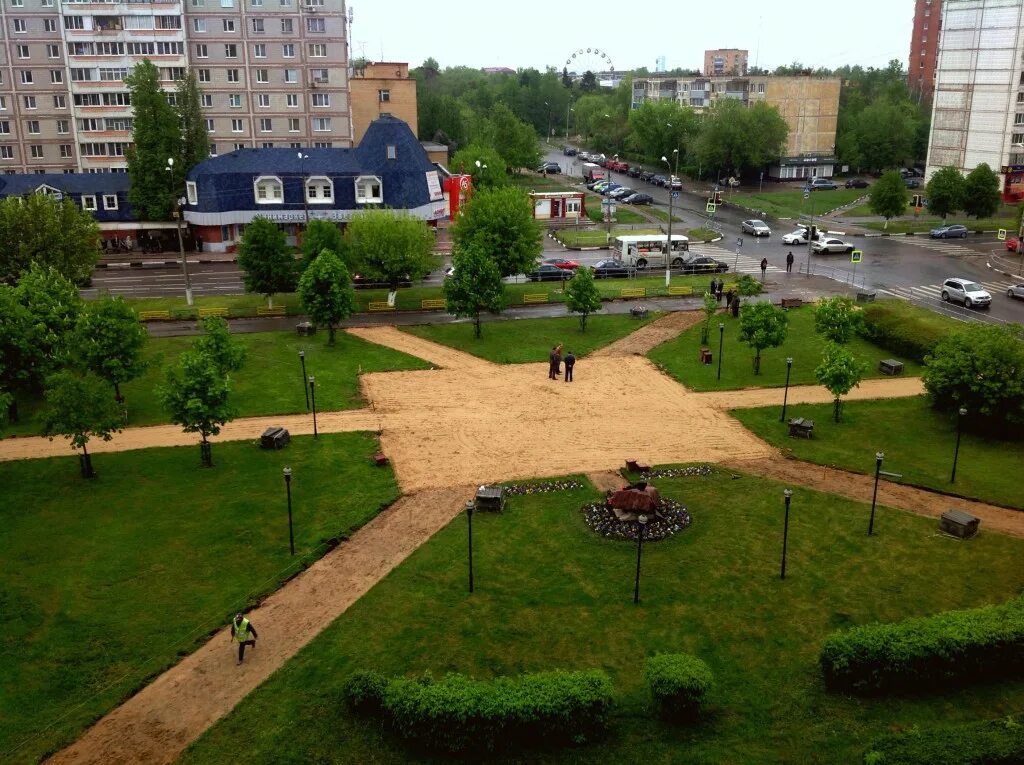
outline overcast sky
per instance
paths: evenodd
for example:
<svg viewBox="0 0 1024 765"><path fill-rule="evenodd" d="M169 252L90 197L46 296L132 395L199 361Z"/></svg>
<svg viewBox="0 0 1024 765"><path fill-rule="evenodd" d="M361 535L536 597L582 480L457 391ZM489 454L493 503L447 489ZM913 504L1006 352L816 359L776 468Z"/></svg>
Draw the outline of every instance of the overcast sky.
<svg viewBox="0 0 1024 765"><path fill-rule="evenodd" d="M463 65L476 68L495 66L562 69L572 52L590 47L606 52L617 70L645 66L654 72L657 56L665 56L666 67L702 68L704 49L736 47L749 50L750 62L770 69L797 60L813 68L857 64L880 67L895 57L907 66L914 7L914 0L860 0L848 4L833 0L719 0L715 3L690 0L590 0L582 3L559 0L443 0L433 3L420 0L347 0L355 18L351 35L351 56L419 65L431 55L444 67Z"/></svg>

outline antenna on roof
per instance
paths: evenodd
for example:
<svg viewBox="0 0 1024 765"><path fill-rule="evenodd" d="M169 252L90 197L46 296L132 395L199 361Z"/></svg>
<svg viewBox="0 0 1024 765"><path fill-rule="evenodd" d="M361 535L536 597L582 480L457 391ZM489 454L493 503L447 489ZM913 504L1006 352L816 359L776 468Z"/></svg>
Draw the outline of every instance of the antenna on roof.
<svg viewBox="0 0 1024 765"><path fill-rule="evenodd" d="M757 34L755 48L755 61L754 68L759 70L759 48L763 17L759 17Z"/></svg>

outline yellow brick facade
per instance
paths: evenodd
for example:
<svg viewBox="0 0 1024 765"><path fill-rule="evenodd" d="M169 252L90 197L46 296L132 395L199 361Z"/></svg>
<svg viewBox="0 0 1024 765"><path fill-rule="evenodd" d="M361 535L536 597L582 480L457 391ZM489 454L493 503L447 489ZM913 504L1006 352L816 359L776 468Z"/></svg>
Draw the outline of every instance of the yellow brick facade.
<svg viewBox="0 0 1024 765"><path fill-rule="evenodd" d="M790 127L785 153L788 157L809 154L820 154L831 155L834 151L839 106L840 80L805 77L767 77L763 80L765 84L764 102L777 109Z"/></svg>
<svg viewBox="0 0 1024 765"><path fill-rule="evenodd" d="M358 144L371 122L386 112L406 122L418 136L418 119L416 97L416 81L409 76L408 63L377 62L353 67L350 83L354 143Z"/></svg>

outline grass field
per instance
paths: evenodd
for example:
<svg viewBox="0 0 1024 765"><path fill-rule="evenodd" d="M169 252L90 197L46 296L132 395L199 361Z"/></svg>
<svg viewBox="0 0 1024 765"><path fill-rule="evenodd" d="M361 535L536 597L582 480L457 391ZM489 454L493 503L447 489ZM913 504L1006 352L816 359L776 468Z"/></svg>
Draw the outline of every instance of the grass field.
<svg viewBox="0 0 1024 765"><path fill-rule="evenodd" d="M751 208L765 211L770 217L785 218L796 218L802 215L820 215L839 207L848 204L865 195L865 190L840 188L835 190L818 190L810 193L806 201L801 187L793 190L753 193L744 192L724 195L725 201Z"/></svg>
<svg viewBox="0 0 1024 765"><path fill-rule="evenodd" d="M767 441L806 461L839 467L856 472L873 474L875 467L874 453L879 450L886 455L883 470L904 474L903 482L1013 507L1024 508L1024 484L1021 480L1020 468L1024 463L1024 441L1009 442L984 439L963 433L955 485L950 482L956 435L955 419L931 409L925 397L846 402L843 406L843 421L837 424L832 420L832 405L802 405L789 408L787 415L809 418L815 422L814 437L810 439L789 438L785 427L779 421L780 407L736 410L732 413L747 427Z"/></svg>
<svg viewBox="0 0 1024 765"><path fill-rule="evenodd" d="M662 235L661 231L657 228L643 229L625 229L613 227L609 237L608 229L588 229L580 231L570 228L558 230L555 235L558 240L567 246L606 246L618 236L625 235Z"/></svg>
<svg viewBox="0 0 1024 765"><path fill-rule="evenodd" d="M739 319L721 313L712 318L709 347L717 358L719 343L719 323L725 323L721 381L717 379L718 358L711 366L699 364L700 326L696 326L651 351L648 356L669 374L694 390L720 390L753 387L776 387L785 385L787 356L794 358L790 384L817 384L813 372L820 362L825 342L814 330L814 318L812 306L788 310L789 326L786 343L782 347L764 350L761 359L761 374L754 376L752 363L755 351L739 340ZM866 377L880 377L878 361L893 355L859 337L853 339L847 347L868 366ZM916 363L904 358L906 376L919 375L922 368Z"/></svg>
<svg viewBox="0 0 1024 765"><path fill-rule="evenodd" d="M608 740L565 752L531 752L487 761L506 763L857 763L870 739L887 730L1008 714L1024 704L1024 681L1006 681L939 696L864 700L826 693L816 664L821 641L836 628L1006 600L1024 587L1024 541L986 532L965 544L935 534L935 521L881 508L874 538L864 533L869 507L797 488L793 500L786 581L778 580L783 516L782 484L717 472L712 477L655 481L662 493L684 501L695 518L693 526L676 538L644 546L640 606L632 604L636 545L602 540L584 527L579 507L599 496L595 490L515 497L501 515L477 514L473 521L476 593L466 593L466 522L461 516L424 545L194 745L181 760L192 765L238 760L250 763L303 762L400 763L442 761L415 756L375 722L352 717L341 702L340 685L352 671L372 668L394 676L457 671L481 678L557 668L602 668L612 676L619 702ZM710 664L717 683L706 720L692 728L670 728L655 717L642 677L643 658L665 651L694 652Z"/></svg>
<svg viewBox="0 0 1024 765"><path fill-rule="evenodd" d="M364 525L399 494L392 472L370 465L378 441L372 435L352 433L295 438L284 452L261 451L246 441L213 445L214 469L200 469L198 448L156 449L94 456L98 480L82 481L74 457L0 463L4 500L0 505L0 692L0 759L6 762L35 762L41 755L73 740L89 722L205 640L207 633L224 625L230 614L277 587L281 578L296 571L298 559L316 559L327 549L320 542ZM292 466L296 557L290 558L282 466Z"/></svg>
<svg viewBox="0 0 1024 765"><path fill-rule="evenodd" d="M339 332L333 347L327 345L327 332L321 332L311 337L301 337L289 332L239 334L234 337L247 351L246 363L242 369L232 375L232 401L240 417L302 412L306 410L302 372L298 352L305 351L307 374L317 377L317 408L324 411L357 408L362 404L358 380L360 371L364 372L429 368L428 363L397 351ZM164 382L166 369L194 339L189 337L148 338L145 353L150 365L143 377L122 386L131 426L168 422L167 416L159 404L156 388ZM4 435L39 433L42 401L27 399L18 405L22 414L20 421L3 429Z"/></svg>
<svg viewBox="0 0 1024 765"><path fill-rule="evenodd" d="M943 225L951 225L955 223L965 225L969 231L994 231L1001 228L1013 229L1015 219L1012 214L1005 217L984 219L962 218L951 216L945 221L939 218L931 218L907 219L890 221L887 229L884 225L884 221L860 223L864 227L879 231L887 231L895 234L911 232L926 232Z"/></svg>

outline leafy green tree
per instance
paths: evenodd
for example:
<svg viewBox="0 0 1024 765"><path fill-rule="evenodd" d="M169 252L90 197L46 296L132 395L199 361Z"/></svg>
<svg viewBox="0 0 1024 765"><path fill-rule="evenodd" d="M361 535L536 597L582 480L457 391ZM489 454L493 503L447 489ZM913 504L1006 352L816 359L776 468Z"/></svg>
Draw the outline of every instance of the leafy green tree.
<svg viewBox="0 0 1024 765"><path fill-rule="evenodd" d="M109 442L113 433L121 431L122 415L119 406L110 396L105 382L90 372L79 374L66 370L54 374L47 379L45 396L46 404L42 417L44 434L51 440L57 435L69 438L72 449L81 449L80 462L82 478L96 477L86 445L93 436Z"/></svg>
<svg viewBox="0 0 1024 765"><path fill-rule="evenodd" d="M853 387L858 386L866 370L866 365L858 360L847 348L834 342L830 342L826 346L822 356L822 361L815 369L815 376L818 382L832 393L834 400L834 421L838 423L841 418L841 397L849 392Z"/></svg>
<svg viewBox="0 0 1024 765"><path fill-rule="evenodd" d="M442 290L445 297L447 311L457 317L473 318L474 324L474 334L476 338L481 338L481 312L487 311L493 314L499 314L505 305L504 285L496 263L485 250L478 246L472 245L456 247L453 253L453 274L445 279Z"/></svg>
<svg viewBox="0 0 1024 765"><path fill-rule="evenodd" d="M927 205L930 212L945 219L947 215L961 208L964 197L964 177L956 167L944 167L937 171L928 182L926 186Z"/></svg>
<svg viewBox="0 0 1024 765"><path fill-rule="evenodd" d="M134 66L125 83L129 90L133 112L132 141L126 154L127 170L130 180L128 198L137 219L144 220L170 220L176 207L176 200L182 193L186 169L177 159L171 172L167 171L167 159L180 157L182 153L182 138L178 115L168 102L166 93L161 89L159 69L149 60L144 59Z"/></svg>
<svg viewBox="0 0 1024 765"><path fill-rule="evenodd" d="M853 145L846 147L853 150L850 158L857 167L867 167L873 170L901 165L913 157L916 123L912 105L906 101L897 103L884 99L873 103L865 107L856 118L852 130Z"/></svg>
<svg viewBox="0 0 1024 765"><path fill-rule="evenodd" d="M886 229L890 219L901 215L905 212L908 201L908 194L906 186L898 171L892 170L885 173L871 188L869 195L869 206L873 214L884 216Z"/></svg>
<svg viewBox="0 0 1024 765"><path fill-rule="evenodd" d="M300 300L304 310L318 326L327 326L329 334L329 344L334 345L336 325L349 316L353 310L354 300L354 293L348 270L338 256L329 250L324 250L309 266L300 277L298 289Z"/></svg>
<svg viewBox="0 0 1024 765"><path fill-rule="evenodd" d="M597 90L599 86L596 76L593 71L587 70L582 74L580 81L580 89L585 92L591 92Z"/></svg>
<svg viewBox="0 0 1024 765"><path fill-rule="evenodd" d="M178 115L181 135L180 146L174 168L180 183L195 165L209 157L209 137L206 127L206 119L201 107L201 95L196 72L193 68L189 68L185 76L178 83L175 109Z"/></svg>
<svg viewBox="0 0 1024 765"><path fill-rule="evenodd" d="M701 346L705 345L709 342L710 332L710 325L713 317L718 310L719 306L716 296L709 292L705 292L703 298L702 307L705 317L701 330Z"/></svg>
<svg viewBox="0 0 1024 765"><path fill-rule="evenodd" d="M784 311L768 302L743 305L740 311L740 339L756 351L753 363L754 374L759 375L762 350L777 347L784 344L788 328L788 317Z"/></svg>
<svg viewBox="0 0 1024 765"><path fill-rule="evenodd" d="M565 297L567 309L571 312L580 314L580 331L585 333L587 320L590 314L600 310L602 306L601 295L595 283L593 273L590 268L583 266L577 270L566 287Z"/></svg>
<svg viewBox="0 0 1024 765"><path fill-rule="evenodd" d="M472 176L474 190L499 187L508 184L506 164L498 152L490 147L474 143L456 152L452 157L450 166L460 173L468 173Z"/></svg>
<svg viewBox="0 0 1024 765"><path fill-rule="evenodd" d="M226 376L242 368L246 358L246 348L232 338L228 323L223 317L205 317L200 323L204 333L194 341L193 348L202 353L213 361L219 371Z"/></svg>
<svg viewBox="0 0 1024 765"><path fill-rule="evenodd" d="M176 365L167 370L165 385L158 388L158 395L172 422L182 426L185 433L199 433L201 437L201 466L212 467L212 449L208 440L209 436L219 434L221 427L235 417L236 413L229 403L230 384L227 376L212 357L195 347L181 354Z"/></svg>
<svg viewBox="0 0 1024 765"><path fill-rule="evenodd" d="M89 281L100 255L100 230L92 215L78 206L69 198L59 201L49 194L34 193L19 197L8 197L0 200L0 282L14 285L33 262L55 269L74 284L83 285Z"/></svg>
<svg viewBox="0 0 1024 765"><path fill-rule="evenodd" d="M238 248L238 262L243 274L243 282L247 292L259 292L267 297L269 307L273 306L272 299L274 294L281 292L292 292L295 288L297 264L288 247L285 234L275 223L266 218L256 217L246 226Z"/></svg>
<svg viewBox="0 0 1024 765"><path fill-rule="evenodd" d="M28 388L32 380L31 373L36 358L37 350L32 346L33 326L32 316L28 310L19 300L15 288L8 285L0 284L0 405L7 421L18 422L17 394Z"/></svg>
<svg viewBox="0 0 1024 765"><path fill-rule="evenodd" d="M148 332L140 322L134 310L120 297L105 296L86 303L76 325L73 346L73 354L86 369L113 386L117 403L123 401L119 385L139 377L147 367L142 355Z"/></svg>
<svg viewBox="0 0 1024 765"><path fill-rule="evenodd" d="M46 377L68 364L73 334L83 303L75 286L52 267L43 267L33 263L23 275L15 289L15 294L19 303L27 309L31 322L28 343L32 355L24 360L27 364L26 372L28 384L37 389Z"/></svg>
<svg viewBox="0 0 1024 765"><path fill-rule="evenodd" d="M542 251L542 232L540 226L533 216L533 210L529 198L521 189L513 187L485 189L475 193L450 229L453 242L460 247L478 246L494 259L503 277L527 272L533 269Z"/></svg>
<svg viewBox="0 0 1024 765"><path fill-rule="evenodd" d="M977 431L1019 438L1024 424L1024 347L1019 329L973 322L943 337L925 359L924 384L934 406L941 411L955 412L961 407L967 408L968 416L964 418L964 426Z"/></svg>
<svg viewBox="0 0 1024 765"><path fill-rule="evenodd" d="M684 161L687 149L699 131L699 119L694 109L682 106L673 100L643 101L638 108L630 111L628 117L630 131L629 144L652 161L656 161L662 156L671 157L673 150L678 148L682 155L679 160Z"/></svg>
<svg viewBox="0 0 1024 765"><path fill-rule="evenodd" d="M317 219L308 221L302 234L301 247L303 254L302 271L324 250L329 250L337 254L346 262L345 252L346 248L342 232L335 223Z"/></svg>
<svg viewBox="0 0 1024 765"><path fill-rule="evenodd" d="M994 215L1001 205L1001 198L999 176L985 163L981 163L966 176L964 183L964 192L962 206L965 213L980 219Z"/></svg>
<svg viewBox="0 0 1024 765"><path fill-rule="evenodd" d="M525 167L532 168L540 162L541 153L537 134L532 126L521 120L505 103L497 103L492 108L488 117L491 126L489 132L490 144L502 157L509 168L515 170Z"/></svg>
<svg viewBox="0 0 1024 765"><path fill-rule="evenodd" d="M353 260L363 275L372 280L387 283L393 292L403 280L419 280L434 268L437 260L433 254L435 236L426 223L402 211L382 209L361 211L354 215L346 228L345 239Z"/></svg>
<svg viewBox="0 0 1024 765"><path fill-rule="evenodd" d="M823 299L818 302L814 310L815 326L816 332L832 342L843 345L849 342L862 325L862 314L857 308L852 299L846 296L838 296L831 298Z"/></svg>
<svg viewBox="0 0 1024 765"><path fill-rule="evenodd" d="M722 171L741 173L745 169L762 167L781 154L785 146L788 133L788 125L775 108L761 102L747 108L734 99L720 99L704 116L695 146L697 157L704 166Z"/></svg>

